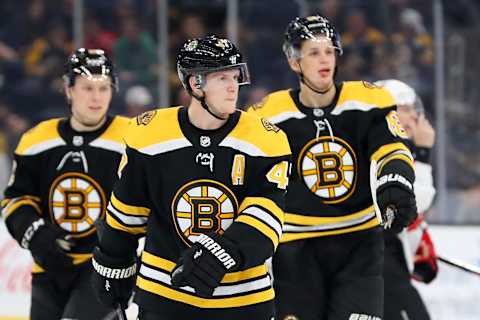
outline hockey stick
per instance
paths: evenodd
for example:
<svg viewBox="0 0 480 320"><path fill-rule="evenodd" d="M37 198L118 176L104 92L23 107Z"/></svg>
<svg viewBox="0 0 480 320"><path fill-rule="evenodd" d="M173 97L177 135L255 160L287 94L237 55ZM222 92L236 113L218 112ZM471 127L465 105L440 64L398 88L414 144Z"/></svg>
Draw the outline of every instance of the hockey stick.
<svg viewBox="0 0 480 320"><path fill-rule="evenodd" d="M378 220L381 226L385 229L390 229L395 218L395 215L397 211L394 206L388 206L385 210L385 215L383 215L378 205L377 198L377 194L376 196L378 186L377 175L377 167L378 165L376 161L372 159L370 163L370 187L371 195L375 213Z"/></svg>
<svg viewBox="0 0 480 320"><path fill-rule="evenodd" d="M370 187L371 195L375 213L378 221L382 227L384 223L381 212L378 206L376 194L377 186L377 164L376 160L371 160L370 167Z"/></svg>
<svg viewBox="0 0 480 320"><path fill-rule="evenodd" d="M480 268L470 264L465 263L456 259L450 258L448 258L444 256L437 256L438 260L444 263L457 268L464 271L480 276Z"/></svg>
<svg viewBox="0 0 480 320"><path fill-rule="evenodd" d="M118 303L116 308L107 314L106 317L102 318L102 320L127 320L126 312L125 311L123 307Z"/></svg>
<svg viewBox="0 0 480 320"><path fill-rule="evenodd" d="M117 315L117 319L120 320L127 320L127 318L125 310L120 303L117 303L116 313Z"/></svg>

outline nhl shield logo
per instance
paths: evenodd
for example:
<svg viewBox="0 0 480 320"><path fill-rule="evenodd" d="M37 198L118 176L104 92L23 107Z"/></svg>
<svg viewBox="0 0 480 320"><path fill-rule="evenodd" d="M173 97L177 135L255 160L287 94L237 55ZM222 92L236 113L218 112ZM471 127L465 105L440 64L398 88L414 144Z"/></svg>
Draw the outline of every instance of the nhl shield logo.
<svg viewBox="0 0 480 320"><path fill-rule="evenodd" d="M84 142L83 136L74 136L72 140L73 145L79 147L77 146L82 146Z"/></svg>
<svg viewBox="0 0 480 320"><path fill-rule="evenodd" d="M209 136L201 136L200 139L200 145L203 147L209 147L211 144L211 140Z"/></svg>

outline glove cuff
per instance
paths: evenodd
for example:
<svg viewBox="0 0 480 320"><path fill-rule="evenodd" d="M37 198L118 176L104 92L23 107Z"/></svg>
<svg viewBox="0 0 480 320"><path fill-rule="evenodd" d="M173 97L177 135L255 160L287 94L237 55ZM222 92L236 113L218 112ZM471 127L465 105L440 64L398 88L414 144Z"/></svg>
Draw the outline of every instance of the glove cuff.
<svg viewBox="0 0 480 320"><path fill-rule="evenodd" d="M413 193L413 185L408 179L401 175L397 173L389 173L380 177L377 182L377 192L379 192L388 187L395 186L397 186L412 193Z"/></svg>
<svg viewBox="0 0 480 320"><path fill-rule="evenodd" d="M97 247L95 247L93 252L92 263L93 267L97 273L103 277L110 279L127 279L135 276L137 267L136 259L134 257L125 259L110 256L104 253Z"/></svg>
<svg viewBox="0 0 480 320"><path fill-rule="evenodd" d="M35 220L26 228L20 241L19 242L20 246L25 249L30 249L30 244L33 238L37 235L40 228L45 227L45 220L42 218L38 218L40 219Z"/></svg>

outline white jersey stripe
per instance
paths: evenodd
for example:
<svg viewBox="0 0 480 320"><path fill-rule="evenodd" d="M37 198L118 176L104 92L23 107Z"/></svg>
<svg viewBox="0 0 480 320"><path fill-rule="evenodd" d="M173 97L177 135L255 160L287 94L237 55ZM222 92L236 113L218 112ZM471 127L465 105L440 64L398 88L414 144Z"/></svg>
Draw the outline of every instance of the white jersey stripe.
<svg viewBox="0 0 480 320"><path fill-rule="evenodd" d="M271 216L272 215L261 208L260 208L256 206L251 206L242 211L260 220L271 227L278 235L280 237L282 233L282 225L275 219Z"/></svg>
<svg viewBox="0 0 480 320"><path fill-rule="evenodd" d="M353 226L358 225L367 221L371 219L376 215L374 211L372 211L358 218L353 219L339 223L335 223L316 225L306 226L302 226L292 225L285 223L283 230L285 232L299 232L320 231L324 231L333 229L344 228Z"/></svg>
<svg viewBox="0 0 480 320"><path fill-rule="evenodd" d="M244 293L247 293L251 291L263 289L271 287L271 281L269 275L265 274L262 278L238 284L226 285L222 285L216 288L213 293L213 296L226 296ZM171 276L168 274L159 270L151 268L144 264L142 264L139 271L140 275L141 275L165 284L171 287ZM189 286L185 286L180 288L182 289L195 294L195 290Z"/></svg>
<svg viewBox="0 0 480 320"><path fill-rule="evenodd" d="M178 138L180 139L175 139L162 142L157 144L151 145L147 147L141 148L138 150L142 153L150 155L155 155L187 147L192 146L192 144L185 138Z"/></svg>
<svg viewBox="0 0 480 320"><path fill-rule="evenodd" d="M119 211L110 203L109 203L107 208L109 212L120 220L126 225L131 226L142 226L146 224L148 218L146 217L135 217L128 215L126 215Z"/></svg>
<svg viewBox="0 0 480 320"><path fill-rule="evenodd" d="M224 147L229 147L234 149L245 153L251 156L266 156L266 153L256 146L255 145L243 140L238 139L233 137L228 137L228 136L218 145Z"/></svg>
<svg viewBox="0 0 480 320"><path fill-rule="evenodd" d="M89 143L90 146L108 150L123 154L125 150L125 145L121 143L115 141L104 139L98 138Z"/></svg>
<svg viewBox="0 0 480 320"><path fill-rule="evenodd" d="M66 143L63 139L59 138L54 138L56 139L52 139L41 142L33 145L26 149L22 154L23 155L35 155L50 149L60 146L66 145Z"/></svg>

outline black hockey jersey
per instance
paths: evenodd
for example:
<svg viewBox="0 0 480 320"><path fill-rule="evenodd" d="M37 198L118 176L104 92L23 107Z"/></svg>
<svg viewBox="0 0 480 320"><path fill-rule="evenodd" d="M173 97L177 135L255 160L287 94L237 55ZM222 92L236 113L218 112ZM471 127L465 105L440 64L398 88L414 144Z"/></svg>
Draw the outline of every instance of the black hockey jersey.
<svg viewBox="0 0 480 320"><path fill-rule="evenodd" d="M251 107L249 111L267 119L285 131L288 136L293 155L293 165L291 181L287 193L284 230L281 242L286 242L301 239L347 233L373 228L379 224L373 206L370 188L370 162L375 159L379 164L379 172L386 163L395 159L403 160L413 167L413 161L410 151L403 142L406 137L405 131L400 124L393 99L386 91L363 81L341 83L337 88L337 94L332 104L324 108L309 108L302 105L298 98L299 90L287 90L275 92L265 97L262 102Z"/></svg>
<svg viewBox="0 0 480 320"><path fill-rule="evenodd" d="M121 172L121 177L114 189L107 211L107 222L109 227L134 235L146 235L145 248L141 258L141 266L137 275L137 289L136 299L140 307L155 312L176 312L181 304L190 308L229 308L245 306L273 300L274 293L265 263L266 259L272 256L281 236L283 221L284 197L288 181L290 149L286 135L276 127L252 115L239 111L230 116L226 124L217 130L209 131L201 130L193 126L188 119L186 107L177 107L148 112L138 117L137 124L133 124L126 138L127 148L127 160ZM244 267L232 273L227 273L211 298L198 297L191 287L175 288L171 286L170 274L180 256L201 234L211 232L227 235L234 240L244 254Z"/></svg>
<svg viewBox="0 0 480 320"><path fill-rule="evenodd" d="M72 129L67 118L53 119L42 122L23 135L15 151L11 178L5 193L5 198L2 202L2 215L12 235L17 239L22 237L21 230L14 229L42 216L47 223L56 224L71 235L75 244L71 252L75 265L90 260L92 249L98 243L94 223L98 219L103 219L113 185L118 178L117 171L124 149L123 136L128 126L129 118L118 117L109 117L104 125L94 132L77 132ZM41 266L35 263L32 272L43 272Z"/></svg>

